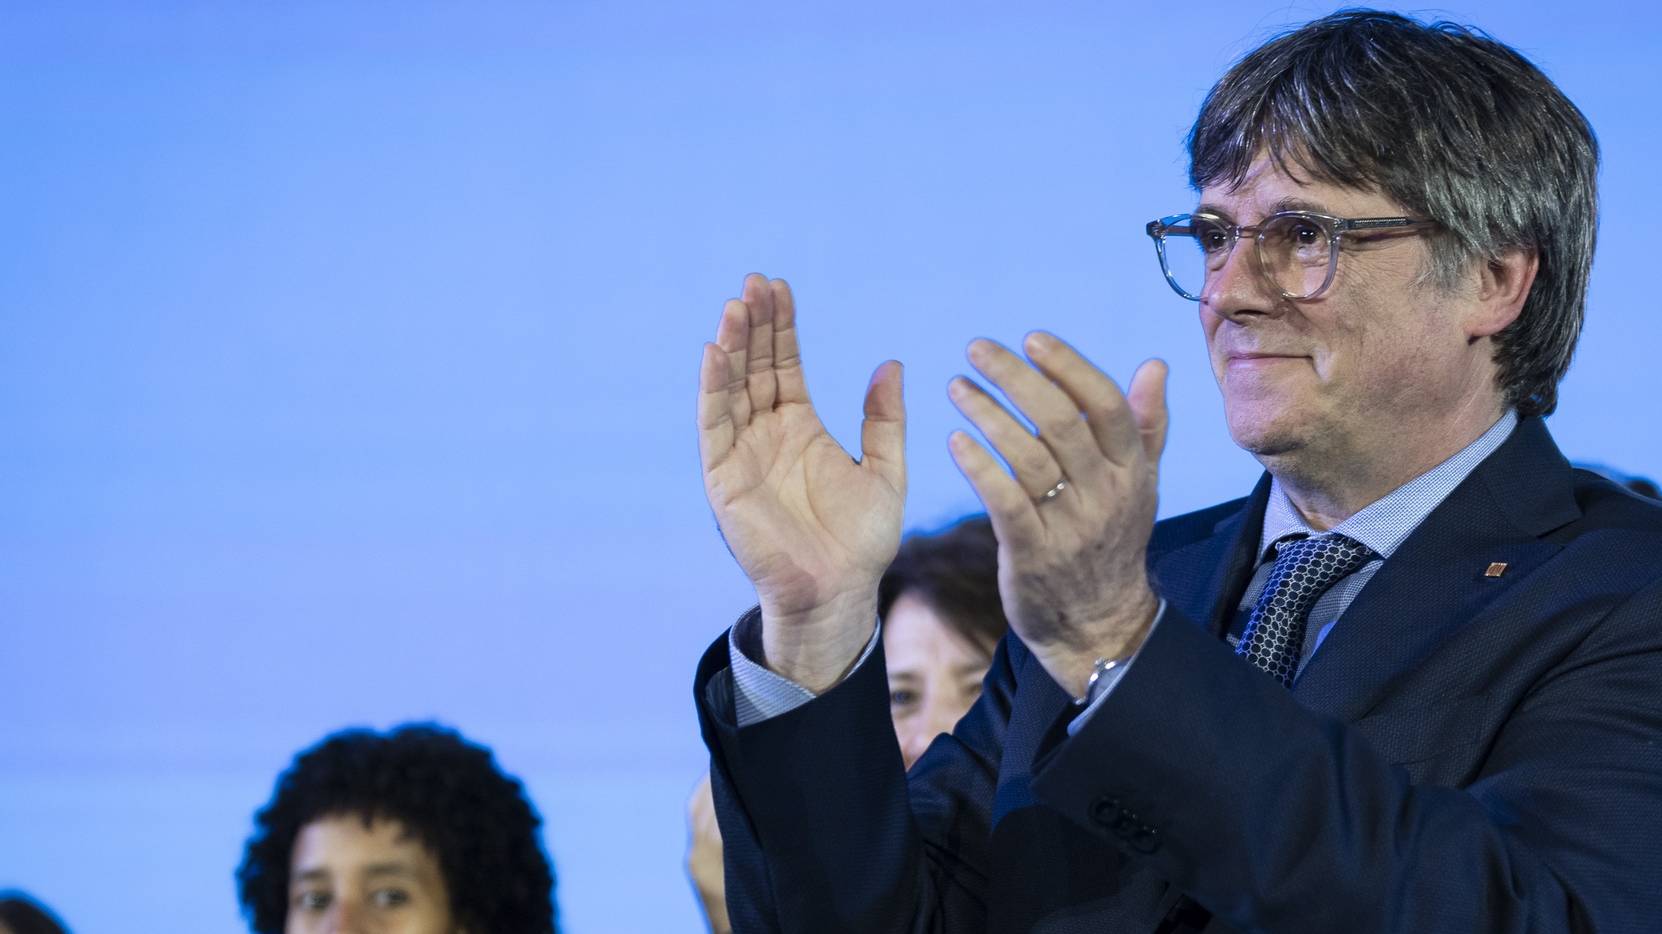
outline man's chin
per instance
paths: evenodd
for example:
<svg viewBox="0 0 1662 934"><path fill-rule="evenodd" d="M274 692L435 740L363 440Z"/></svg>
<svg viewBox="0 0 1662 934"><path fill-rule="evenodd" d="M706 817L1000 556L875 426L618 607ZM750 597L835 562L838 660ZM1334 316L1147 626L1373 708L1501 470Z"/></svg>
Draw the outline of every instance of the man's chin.
<svg viewBox="0 0 1662 934"><path fill-rule="evenodd" d="M1268 459L1279 459L1296 453L1304 448L1308 440L1304 432L1294 430L1292 426L1280 424L1263 424L1257 423L1237 424L1232 422L1230 426L1232 438L1238 446L1262 462Z"/></svg>

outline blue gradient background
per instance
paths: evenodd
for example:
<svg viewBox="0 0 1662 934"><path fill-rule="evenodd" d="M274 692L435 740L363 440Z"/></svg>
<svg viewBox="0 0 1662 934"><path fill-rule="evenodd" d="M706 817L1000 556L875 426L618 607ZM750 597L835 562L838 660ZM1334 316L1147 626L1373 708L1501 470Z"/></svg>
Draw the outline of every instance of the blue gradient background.
<svg viewBox="0 0 1662 934"><path fill-rule="evenodd" d="M873 365L891 355L908 363L913 526L931 524L976 507L943 443L958 421L943 395L969 338L1053 328L1120 377L1148 354L1171 361L1173 422L1161 493L1167 515L1244 493L1258 468L1228 443L1194 313L1162 283L1141 223L1188 207L1181 139L1206 88L1231 60L1281 27L1330 10L1310 4L908 4L11 3L0 6L0 822L0 884L30 888L82 931L239 931L231 874L254 810L294 751L338 727L436 716L495 748L545 813L565 926L575 934L697 929L682 868L684 798L704 764L688 689L696 655L747 603L750 591L716 537L699 482L691 417L699 348L747 270L789 277L797 288L810 386L837 436L855 440L861 389ZM1486 2L1446 7L1532 56L1588 114L1604 145L1604 220L1585 336L1552 428L1567 453L1654 475L1662 471L1652 403L1662 392L1654 350L1660 14L1597 0L1574 5Z"/></svg>

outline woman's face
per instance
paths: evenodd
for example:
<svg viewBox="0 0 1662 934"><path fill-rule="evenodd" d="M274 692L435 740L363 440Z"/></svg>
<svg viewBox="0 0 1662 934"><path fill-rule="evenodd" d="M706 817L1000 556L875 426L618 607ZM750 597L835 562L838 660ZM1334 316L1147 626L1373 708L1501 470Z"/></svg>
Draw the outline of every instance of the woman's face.
<svg viewBox="0 0 1662 934"><path fill-rule="evenodd" d="M883 621L883 640L890 686L891 714L906 765L909 769L938 734L950 731L980 695L981 682L990 664L990 654L974 644L945 621L923 600L913 592L904 592L894 601Z"/></svg>
<svg viewBox="0 0 1662 934"><path fill-rule="evenodd" d="M289 902L285 926L286 934L453 934L458 930L452 917L445 879L434 855L394 820L376 820L368 824L357 814L321 818L306 825L297 835L291 857Z"/></svg>

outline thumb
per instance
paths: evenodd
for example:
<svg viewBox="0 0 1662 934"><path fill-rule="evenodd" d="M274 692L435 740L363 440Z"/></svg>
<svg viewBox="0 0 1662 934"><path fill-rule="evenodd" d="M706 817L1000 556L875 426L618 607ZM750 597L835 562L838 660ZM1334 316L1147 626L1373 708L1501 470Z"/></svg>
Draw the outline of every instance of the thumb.
<svg viewBox="0 0 1662 934"><path fill-rule="evenodd" d="M903 396L903 367L898 361L890 360L879 366L869 382L864 403L864 418L861 431L862 464L874 469L897 490L904 493L906 480L904 459L905 439L905 416Z"/></svg>
<svg viewBox="0 0 1662 934"><path fill-rule="evenodd" d="M1165 445L1168 425L1168 412L1166 404L1166 386L1168 367L1164 361L1154 358L1142 363L1133 375L1128 392L1128 401L1147 456L1151 462L1158 463Z"/></svg>

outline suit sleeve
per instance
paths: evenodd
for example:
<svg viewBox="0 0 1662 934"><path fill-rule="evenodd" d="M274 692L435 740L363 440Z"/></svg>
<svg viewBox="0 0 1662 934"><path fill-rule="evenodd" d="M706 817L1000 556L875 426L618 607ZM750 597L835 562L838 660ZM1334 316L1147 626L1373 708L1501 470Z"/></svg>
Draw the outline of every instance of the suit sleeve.
<svg viewBox="0 0 1662 934"><path fill-rule="evenodd" d="M1144 646L1137 664L1077 735L1057 741L1039 760L1034 789L1040 800L1170 881L1215 915L1238 929L1285 932L1460 931L1525 932L1654 930L1662 909L1654 888L1662 863L1662 588L1652 585L1612 611L1508 714L1473 781L1461 788L1413 784L1405 768L1390 764L1352 727L1304 709L1279 684L1233 658L1226 648L1192 625L1162 625Z"/></svg>
<svg viewBox="0 0 1662 934"><path fill-rule="evenodd" d="M881 644L846 680L800 707L740 729L733 715L727 639L724 635L705 654L694 685L701 726L710 754L716 810L725 845L729 908L736 931L849 932L976 930L985 926L985 853L997 769L1014 682L1007 648L1001 644L985 681L982 696L952 735L940 737L907 774L892 726Z"/></svg>

